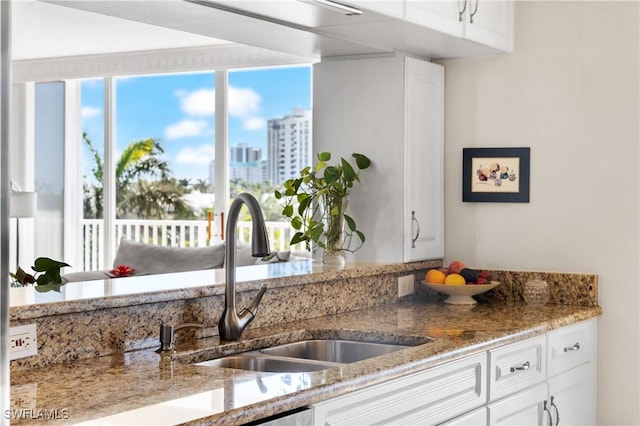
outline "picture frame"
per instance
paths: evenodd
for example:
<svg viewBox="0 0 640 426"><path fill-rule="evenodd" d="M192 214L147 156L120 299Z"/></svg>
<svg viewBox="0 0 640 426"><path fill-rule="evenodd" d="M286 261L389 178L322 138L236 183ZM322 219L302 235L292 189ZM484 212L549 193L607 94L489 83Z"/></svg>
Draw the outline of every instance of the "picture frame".
<svg viewBox="0 0 640 426"><path fill-rule="evenodd" d="M462 202L499 202L528 203L530 196L530 147L515 147L513 148L463 148Z"/></svg>

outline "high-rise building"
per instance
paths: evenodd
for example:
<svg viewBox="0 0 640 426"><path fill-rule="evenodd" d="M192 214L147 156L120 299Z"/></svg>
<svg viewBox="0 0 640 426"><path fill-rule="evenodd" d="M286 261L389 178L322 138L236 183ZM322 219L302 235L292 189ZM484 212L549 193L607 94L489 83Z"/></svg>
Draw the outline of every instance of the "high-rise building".
<svg viewBox="0 0 640 426"><path fill-rule="evenodd" d="M230 148L230 171L229 169L230 180L235 180L237 179L253 183L263 183L266 179L266 162L261 159L262 155L261 149L248 146L245 144L240 144Z"/></svg>
<svg viewBox="0 0 640 426"><path fill-rule="evenodd" d="M274 184L279 185L288 179L299 176L299 172L305 167L310 166L312 161L312 118L310 110L306 111L296 107L291 114L281 118L268 120L268 144L267 167L267 178Z"/></svg>
<svg viewBox="0 0 640 426"><path fill-rule="evenodd" d="M242 143L230 148L230 163L247 163L260 161L262 156L261 149L253 147L248 146Z"/></svg>

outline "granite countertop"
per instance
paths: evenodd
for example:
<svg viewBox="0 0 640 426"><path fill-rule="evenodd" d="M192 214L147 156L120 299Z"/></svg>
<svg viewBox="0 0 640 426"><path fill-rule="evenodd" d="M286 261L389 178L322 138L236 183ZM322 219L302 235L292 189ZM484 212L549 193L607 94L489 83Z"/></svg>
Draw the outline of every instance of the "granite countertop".
<svg viewBox="0 0 640 426"><path fill-rule="evenodd" d="M61 424L89 423L94 424L241 424L298 408L441 364L468 355L544 333L552 329L600 316L601 308L569 305L550 305L534 307L520 303L490 302L469 306L453 306L420 299L346 313L247 330L239 341L221 343L214 337L177 343L177 353L161 355L149 349L18 371L11 375L12 410L26 410L13 415L12 424L41 424L44 419L52 419ZM265 373L191 365L196 362L232 353L310 338L325 337L366 340L417 345L403 350L358 362L311 373Z"/></svg>

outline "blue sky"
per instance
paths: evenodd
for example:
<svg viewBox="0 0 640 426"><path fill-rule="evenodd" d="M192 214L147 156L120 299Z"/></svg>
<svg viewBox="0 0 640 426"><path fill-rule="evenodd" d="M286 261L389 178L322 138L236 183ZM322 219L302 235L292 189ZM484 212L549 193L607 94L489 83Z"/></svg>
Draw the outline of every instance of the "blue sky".
<svg viewBox="0 0 640 426"><path fill-rule="evenodd" d="M161 139L170 166L176 178L208 179L209 162L214 158L214 103L215 77L213 72L190 74L174 74L120 78L116 80L116 133L118 154L132 141L149 137ZM311 68L307 66L229 71L229 138L231 147L242 143L262 149L262 156L266 159L267 119L284 117L295 108L311 109ZM103 107L103 80L85 80L82 85L82 105L83 129L97 146L102 147L104 114Z"/></svg>

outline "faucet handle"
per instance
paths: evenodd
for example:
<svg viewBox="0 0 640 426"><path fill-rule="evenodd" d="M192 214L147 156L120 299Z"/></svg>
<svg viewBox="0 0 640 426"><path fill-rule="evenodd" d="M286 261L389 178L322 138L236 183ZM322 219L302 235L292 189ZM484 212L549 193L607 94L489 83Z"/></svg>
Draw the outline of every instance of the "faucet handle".
<svg viewBox="0 0 640 426"><path fill-rule="evenodd" d="M243 309L251 313L252 317L255 317L257 310L258 305L260 304L261 300L267 289L267 287L266 283L262 283L257 293L252 302L248 307L247 307Z"/></svg>
<svg viewBox="0 0 640 426"><path fill-rule="evenodd" d="M203 328L205 324L193 323L186 323L176 326L170 323L162 323L160 326L159 338L161 347L156 351L160 353L165 352L174 351L175 331L185 328Z"/></svg>

